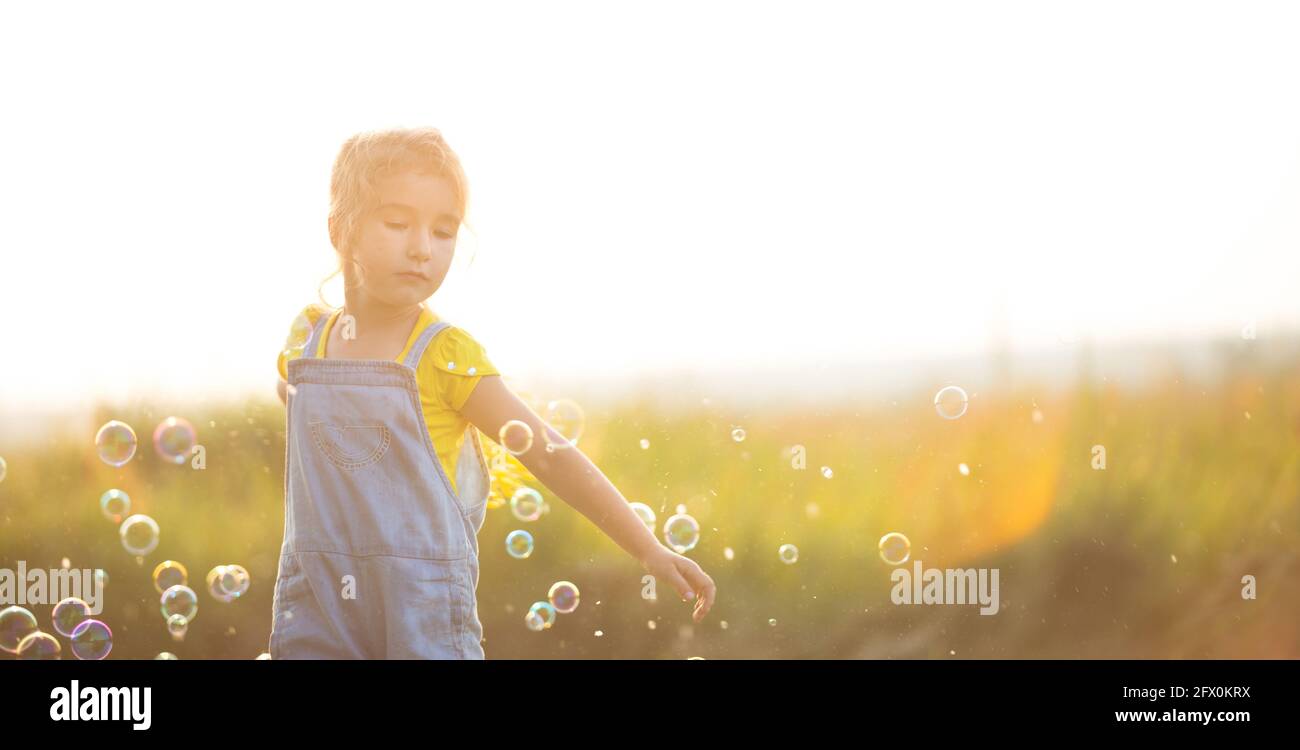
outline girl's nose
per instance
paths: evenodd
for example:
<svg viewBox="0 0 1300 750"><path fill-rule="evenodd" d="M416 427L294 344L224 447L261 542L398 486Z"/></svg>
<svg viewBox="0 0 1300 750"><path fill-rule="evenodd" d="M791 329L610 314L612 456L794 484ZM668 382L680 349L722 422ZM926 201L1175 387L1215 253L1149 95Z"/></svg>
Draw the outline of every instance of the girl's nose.
<svg viewBox="0 0 1300 750"><path fill-rule="evenodd" d="M426 261L432 257L433 249L433 238L427 235L421 234L412 244L408 251L409 254L413 260L421 262Z"/></svg>

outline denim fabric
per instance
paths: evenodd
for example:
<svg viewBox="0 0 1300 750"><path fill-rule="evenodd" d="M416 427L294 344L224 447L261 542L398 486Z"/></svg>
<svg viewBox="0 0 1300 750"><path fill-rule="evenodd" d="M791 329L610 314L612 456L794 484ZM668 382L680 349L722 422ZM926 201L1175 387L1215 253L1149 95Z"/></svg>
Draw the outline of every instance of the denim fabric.
<svg viewBox="0 0 1300 750"><path fill-rule="evenodd" d="M421 408L415 369L432 338L448 324L443 320L426 326L403 361L324 359L313 356L328 315L320 317L300 358L288 362L285 528L274 595L269 651L273 659L483 659L482 630L475 603L479 574L477 534L484 521L489 478L477 429L470 428L457 462L457 493L453 491L434 449Z"/></svg>

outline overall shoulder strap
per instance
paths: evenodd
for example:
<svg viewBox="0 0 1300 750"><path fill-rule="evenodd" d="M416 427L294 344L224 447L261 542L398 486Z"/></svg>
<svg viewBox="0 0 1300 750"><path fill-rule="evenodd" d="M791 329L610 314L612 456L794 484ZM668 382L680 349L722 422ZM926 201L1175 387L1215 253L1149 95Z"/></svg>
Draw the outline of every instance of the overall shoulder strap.
<svg viewBox="0 0 1300 750"><path fill-rule="evenodd" d="M447 321L440 320L427 325L410 348L402 363L413 370L418 369L418 365L426 349L434 337L442 330L450 325Z"/></svg>

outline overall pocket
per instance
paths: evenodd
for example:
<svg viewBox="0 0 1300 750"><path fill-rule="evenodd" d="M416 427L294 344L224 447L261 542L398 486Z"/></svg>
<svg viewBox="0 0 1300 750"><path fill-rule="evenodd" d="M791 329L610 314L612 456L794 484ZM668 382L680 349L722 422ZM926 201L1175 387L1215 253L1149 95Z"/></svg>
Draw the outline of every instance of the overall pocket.
<svg viewBox="0 0 1300 750"><path fill-rule="evenodd" d="M354 421L346 423L337 423L325 420L313 420L308 423L313 442L324 457L339 468L351 471L376 463L384 457L392 443L392 432L387 425L379 421Z"/></svg>
<svg viewBox="0 0 1300 750"><path fill-rule="evenodd" d="M464 560L449 561L408 558L390 558L388 583L385 587L386 601L387 656L391 659L460 659L458 644L465 617L462 590L457 576Z"/></svg>

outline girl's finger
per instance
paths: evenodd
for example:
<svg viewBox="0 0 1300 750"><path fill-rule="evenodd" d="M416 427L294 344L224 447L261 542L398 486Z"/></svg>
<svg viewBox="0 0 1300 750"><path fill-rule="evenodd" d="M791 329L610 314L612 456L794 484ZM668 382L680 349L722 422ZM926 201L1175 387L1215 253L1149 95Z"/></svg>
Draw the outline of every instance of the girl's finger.
<svg viewBox="0 0 1300 750"><path fill-rule="evenodd" d="M715 585L711 578L696 565L692 565L686 574L691 578L690 582L698 597L695 616L697 623L710 610L715 594Z"/></svg>
<svg viewBox="0 0 1300 750"><path fill-rule="evenodd" d="M688 582L675 567L668 568L668 574L669 582L677 591L682 600L686 601L686 595L693 590Z"/></svg>
<svg viewBox="0 0 1300 750"><path fill-rule="evenodd" d="M695 614L695 621L699 622L707 615L711 608L715 597L715 588L711 582L702 589L696 609Z"/></svg>

